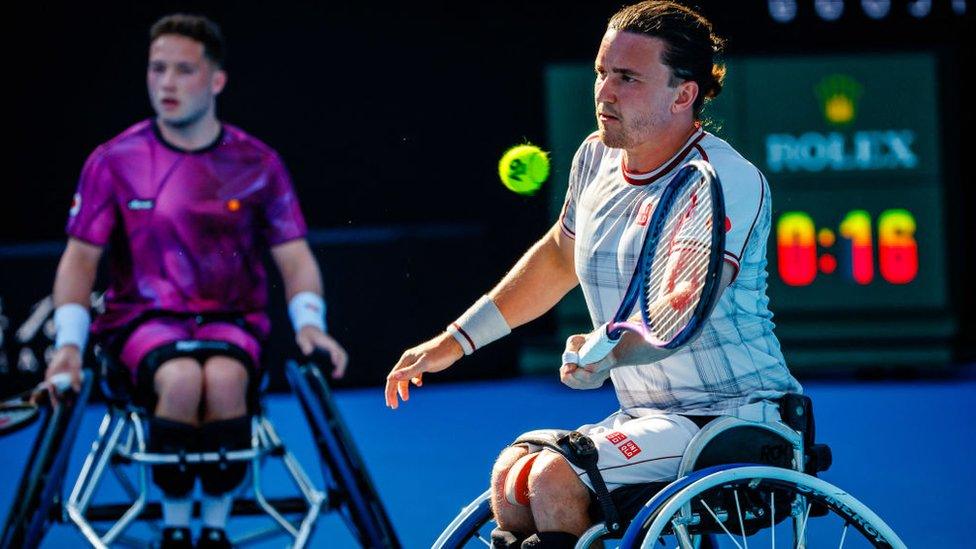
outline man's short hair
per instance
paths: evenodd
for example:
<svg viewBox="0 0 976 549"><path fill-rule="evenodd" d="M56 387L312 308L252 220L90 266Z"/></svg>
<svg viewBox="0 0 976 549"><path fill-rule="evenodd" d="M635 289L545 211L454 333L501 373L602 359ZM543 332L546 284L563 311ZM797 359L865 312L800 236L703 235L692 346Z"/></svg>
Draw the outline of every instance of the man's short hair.
<svg viewBox="0 0 976 549"><path fill-rule="evenodd" d="M671 0L647 0L621 9L611 17L607 28L616 30L641 34L663 40L666 46L662 62L672 70L672 86L677 84L676 79L695 81L699 87L699 94L693 106L695 118L699 116L706 100L716 97L722 91L722 83L725 73L725 67L716 63L716 59L724 47L724 40L714 34L711 23L703 16L690 8Z"/></svg>
<svg viewBox="0 0 976 549"><path fill-rule="evenodd" d="M226 49L225 43L220 27L216 23L204 16L200 15L178 13L165 16L161 18L153 24L150 30L150 44L162 35L173 34L183 36L201 43L204 47L204 55L218 67L223 67Z"/></svg>

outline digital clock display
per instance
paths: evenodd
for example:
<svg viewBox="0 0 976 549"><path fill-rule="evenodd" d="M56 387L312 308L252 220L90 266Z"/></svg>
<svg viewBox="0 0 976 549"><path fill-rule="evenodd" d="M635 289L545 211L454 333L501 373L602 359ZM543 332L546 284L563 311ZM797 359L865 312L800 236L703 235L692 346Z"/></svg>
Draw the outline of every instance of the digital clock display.
<svg viewBox="0 0 976 549"><path fill-rule="evenodd" d="M781 214L775 226L776 238L777 267L779 278L788 286L810 286L819 274L827 275L840 274L856 285L868 285L875 279L876 271L888 284L907 284L916 279L919 269L917 242L914 237L916 225L913 215L906 209L888 209L879 214L875 231L871 214L865 210L853 210L846 213L836 231L826 227L817 229L812 217L806 212L792 211Z"/></svg>

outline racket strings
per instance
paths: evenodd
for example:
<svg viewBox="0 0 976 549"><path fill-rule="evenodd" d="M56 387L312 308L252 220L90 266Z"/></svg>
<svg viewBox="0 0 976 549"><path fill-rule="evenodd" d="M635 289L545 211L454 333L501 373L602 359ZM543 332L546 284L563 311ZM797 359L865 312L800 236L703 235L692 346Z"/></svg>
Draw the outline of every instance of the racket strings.
<svg viewBox="0 0 976 549"><path fill-rule="evenodd" d="M662 236L654 253L652 268L646 287L645 312L649 321L648 326L651 336L663 342L670 342L688 324L700 300L705 284L712 243L712 198L707 178L700 179L686 187L671 209L672 215L666 220Z"/></svg>
<svg viewBox="0 0 976 549"><path fill-rule="evenodd" d="M25 421L33 418L38 412L37 407L26 405L9 405L4 407L0 408L0 431L4 431L9 428L13 428Z"/></svg>

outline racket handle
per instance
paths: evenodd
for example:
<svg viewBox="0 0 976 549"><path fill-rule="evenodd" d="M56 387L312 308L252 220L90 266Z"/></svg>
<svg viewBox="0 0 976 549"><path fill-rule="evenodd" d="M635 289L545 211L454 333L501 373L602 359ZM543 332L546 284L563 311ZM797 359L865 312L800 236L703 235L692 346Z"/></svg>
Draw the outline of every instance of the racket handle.
<svg viewBox="0 0 976 549"><path fill-rule="evenodd" d="M69 389L72 381L71 374L67 372L62 372L52 376L49 381L58 394L62 393Z"/></svg>
<svg viewBox="0 0 976 549"><path fill-rule="evenodd" d="M605 324L595 332L588 335L585 342L578 352L579 358L579 365L584 365L598 362L604 358L612 351L619 341L619 338L612 340L608 334L607 325Z"/></svg>

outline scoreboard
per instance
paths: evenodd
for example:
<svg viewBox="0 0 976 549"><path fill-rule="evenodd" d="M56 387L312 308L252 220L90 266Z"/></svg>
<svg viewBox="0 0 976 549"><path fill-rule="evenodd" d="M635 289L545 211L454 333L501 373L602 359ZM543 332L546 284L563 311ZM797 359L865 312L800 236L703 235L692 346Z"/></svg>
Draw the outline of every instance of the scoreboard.
<svg viewBox="0 0 976 549"><path fill-rule="evenodd" d="M948 343L956 328L949 307L940 119L937 58L930 53L891 54L741 57L727 60L728 74L722 94L702 113L708 130L728 141L767 175L772 192L774 225L768 241L768 291L778 333L792 368L817 369L829 367L915 365L941 363L949 359ZM594 129L592 96L592 68L588 65L559 65L547 70L550 140L557 172L551 187L553 214L563 204L567 167L582 138ZM584 304L578 295L558 310L561 329L587 329Z"/></svg>

